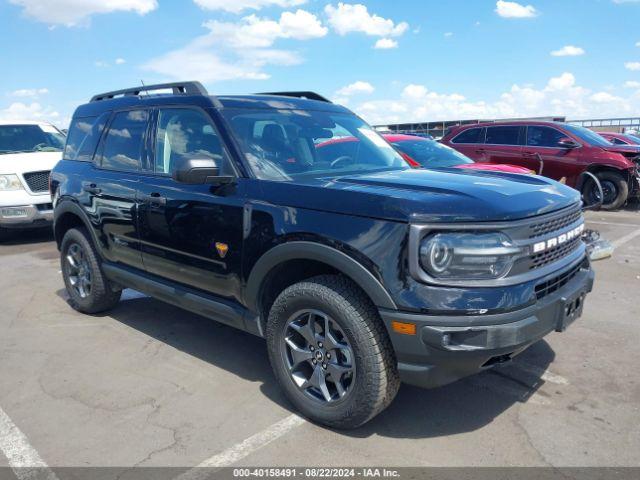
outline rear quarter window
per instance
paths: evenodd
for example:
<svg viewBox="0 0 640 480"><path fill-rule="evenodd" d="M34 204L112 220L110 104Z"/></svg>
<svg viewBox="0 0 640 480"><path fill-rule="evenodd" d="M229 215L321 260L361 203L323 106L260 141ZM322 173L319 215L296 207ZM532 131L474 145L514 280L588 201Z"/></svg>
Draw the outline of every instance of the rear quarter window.
<svg viewBox="0 0 640 480"><path fill-rule="evenodd" d="M484 143L484 128L471 128L462 132L453 139L451 143L458 144L479 144Z"/></svg>
<svg viewBox="0 0 640 480"><path fill-rule="evenodd" d="M63 159L68 160L91 162L93 158L98 142L109 116L109 111L99 116L75 118L71 122L63 155Z"/></svg>

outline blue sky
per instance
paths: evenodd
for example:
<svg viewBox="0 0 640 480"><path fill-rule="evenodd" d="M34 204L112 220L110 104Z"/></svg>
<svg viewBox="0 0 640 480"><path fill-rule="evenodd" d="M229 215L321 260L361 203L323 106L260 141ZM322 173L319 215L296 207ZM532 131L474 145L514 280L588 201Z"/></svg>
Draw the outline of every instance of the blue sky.
<svg viewBox="0 0 640 480"><path fill-rule="evenodd" d="M640 0L532 0L519 2L487 0L381 0L344 2L311 0L0 0L0 118L43 118L65 127L75 107L95 93L145 83L191 79L202 80L211 93L241 93L281 90L315 90L350 107L372 123L381 123L469 118L498 118L534 115L564 115L575 118L640 115Z"/></svg>

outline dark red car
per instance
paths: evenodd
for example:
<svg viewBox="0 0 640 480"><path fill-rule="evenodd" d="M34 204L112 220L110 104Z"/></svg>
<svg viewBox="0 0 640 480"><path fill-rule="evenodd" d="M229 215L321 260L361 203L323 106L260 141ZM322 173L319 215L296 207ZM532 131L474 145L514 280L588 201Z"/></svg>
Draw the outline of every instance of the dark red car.
<svg viewBox="0 0 640 480"><path fill-rule="evenodd" d="M600 132L599 134L604 138L611 143L615 145L625 145L640 146L640 135L627 134L607 132Z"/></svg>
<svg viewBox="0 0 640 480"><path fill-rule="evenodd" d="M604 209L615 209L621 207L630 196L636 196L640 190L640 147L628 145L613 145L595 132L582 127L564 123L527 121L523 122L500 122L466 125L452 128L442 139L443 143L479 162L521 165L580 190L589 202L595 202L600 194L594 182L581 175L585 171L595 174L602 184Z"/></svg>

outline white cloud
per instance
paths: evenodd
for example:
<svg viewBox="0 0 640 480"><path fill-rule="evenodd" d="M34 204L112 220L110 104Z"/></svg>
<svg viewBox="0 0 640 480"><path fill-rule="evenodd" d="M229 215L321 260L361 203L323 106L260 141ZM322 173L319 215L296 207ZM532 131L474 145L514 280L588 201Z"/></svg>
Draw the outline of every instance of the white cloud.
<svg viewBox="0 0 640 480"><path fill-rule="evenodd" d="M364 33L369 36L392 37L399 36L405 33L409 26L406 22L401 22L397 24L392 20L381 17L375 14L370 14L366 6L362 4L346 4L341 2L335 7L331 4L325 5L325 10L330 26L340 35L345 35L349 33L356 32Z"/></svg>
<svg viewBox="0 0 640 480"><path fill-rule="evenodd" d="M551 55L556 57L575 56L580 56L586 53L584 49L580 47L578 47L571 45L567 45L558 50L552 51Z"/></svg>
<svg viewBox="0 0 640 480"><path fill-rule="evenodd" d="M625 68L631 71L640 71L640 62L629 62L625 63Z"/></svg>
<svg viewBox="0 0 640 480"><path fill-rule="evenodd" d="M369 82L362 81L358 81L341 88L335 94L343 97L347 97L356 94L369 94L373 93L375 89Z"/></svg>
<svg viewBox="0 0 640 480"><path fill-rule="evenodd" d="M448 32L444 33L444 36L447 38L449 38L453 36L455 34L452 32Z"/></svg>
<svg viewBox="0 0 640 480"><path fill-rule="evenodd" d="M640 81L626 81L624 85L625 88L638 89L640 89Z"/></svg>
<svg viewBox="0 0 640 480"><path fill-rule="evenodd" d="M258 17L252 14L241 19L237 22L208 21L204 25L210 32L195 39L186 46L151 60L143 65L144 69L172 78L197 78L205 82L239 79L259 80L269 78L269 74L263 71L264 67L271 65L288 66L301 63L302 59L297 52L271 48L278 39L308 40L325 36L328 30L315 15L303 10L294 12L283 12L278 21Z"/></svg>
<svg viewBox="0 0 640 480"><path fill-rule="evenodd" d="M236 14L246 10L259 10L265 7L275 6L283 8L295 7L306 3L306 0L193 0L197 5L203 9L208 10L221 10Z"/></svg>
<svg viewBox="0 0 640 480"><path fill-rule="evenodd" d="M635 46L640 48L640 41L638 41L635 45Z"/></svg>
<svg viewBox="0 0 640 480"><path fill-rule="evenodd" d="M60 114L51 107L43 107L39 102L34 102L27 104L20 102L16 102L3 109L0 109L0 120L20 121L31 120L43 120L55 123L60 121Z"/></svg>
<svg viewBox="0 0 640 480"><path fill-rule="evenodd" d="M121 65L126 63L126 60L123 58L116 58L115 60L115 64L117 65Z"/></svg>
<svg viewBox="0 0 640 480"><path fill-rule="evenodd" d="M9 95L13 97L28 97L37 98L38 96L47 94L49 92L47 88L40 88L38 89L21 89L13 91Z"/></svg>
<svg viewBox="0 0 640 480"><path fill-rule="evenodd" d="M398 43L396 40L388 38L382 38L378 40L377 40L374 46L375 49L394 49L398 47Z"/></svg>
<svg viewBox="0 0 640 480"><path fill-rule="evenodd" d="M140 15L144 15L158 8L157 0L9 0L12 4L21 6L25 15L38 21L51 25L62 25L66 26L87 25L91 16L97 14L104 14L119 11L135 12Z"/></svg>
<svg viewBox="0 0 640 480"><path fill-rule="evenodd" d="M101 60L99 60L94 62L94 66L100 68L104 68L109 67L109 63Z"/></svg>
<svg viewBox="0 0 640 480"><path fill-rule="evenodd" d="M523 5L516 2L502 0L498 0L496 4L496 13L503 18L529 18L537 16L538 14L537 10L531 5Z"/></svg>
<svg viewBox="0 0 640 480"><path fill-rule="evenodd" d="M586 118L631 115L640 110L640 92L634 91L625 95L619 92L592 91L578 84L574 75L569 72L547 80L547 84L537 89L534 85L514 85L500 95L492 99L470 99L458 92L435 92L420 84L407 84L397 97L370 100L352 106L353 110L359 113L373 124L382 124L463 119L482 119L511 118L554 115L576 118Z"/></svg>

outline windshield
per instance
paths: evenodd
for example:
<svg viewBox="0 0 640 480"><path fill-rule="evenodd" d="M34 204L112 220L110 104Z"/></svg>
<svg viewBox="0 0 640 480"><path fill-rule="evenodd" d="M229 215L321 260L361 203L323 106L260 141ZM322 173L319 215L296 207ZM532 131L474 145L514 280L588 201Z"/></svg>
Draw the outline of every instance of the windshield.
<svg viewBox="0 0 640 480"><path fill-rule="evenodd" d="M370 172L378 170L405 169L410 168L401 156L376 132L357 116L348 114L317 111L287 110L265 110L232 109L223 110L223 114L232 127L250 167L258 178L266 180L291 181L303 177L329 177Z"/></svg>
<svg viewBox="0 0 640 480"><path fill-rule="evenodd" d="M47 125L0 125L0 154L35 152L57 152L63 150L65 142L65 136L53 126Z"/></svg>
<svg viewBox="0 0 640 480"><path fill-rule="evenodd" d="M470 158L449 147L432 140L419 139L413 140L404 140L391 142L397 149L406 154L425 168L452 167L463 164L475 163Z"/></svg>
<svg viewBox="0 0 640 480"><path fill-rule="evenodd" d="M633 134L625 134L624 136L636 145L640 145L640 136Z"/></svg>
<svg viewBox="0 0 640 480"><path fill-rule="evenodd" d="M586 128L570 124L566 124L562 126L583 141L589 144L594 146L607 147L611 147L612 144L598 134Z"/></svg>

